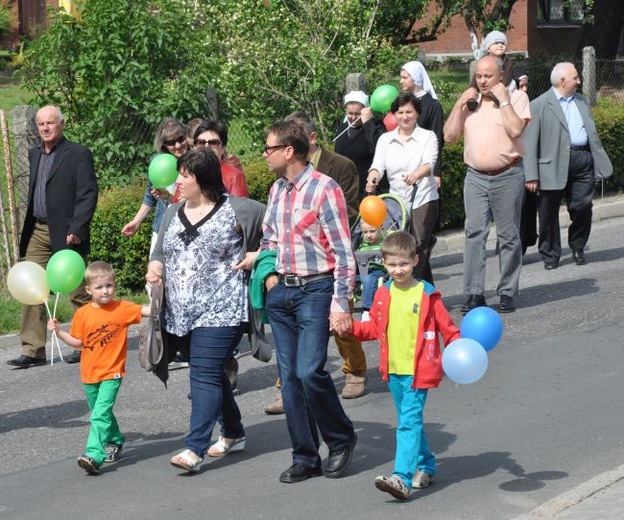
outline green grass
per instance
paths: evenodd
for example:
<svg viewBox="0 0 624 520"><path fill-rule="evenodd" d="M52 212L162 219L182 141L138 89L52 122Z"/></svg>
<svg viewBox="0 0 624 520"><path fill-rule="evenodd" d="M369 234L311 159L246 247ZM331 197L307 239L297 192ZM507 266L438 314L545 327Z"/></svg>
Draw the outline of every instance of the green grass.
<svg viewBox="0 0 624 520"><path fill-rule="evenodd" d="M11 111L16 105L28 104L33 99L33 95L22 89L21 90L19 77L0 77L0 109L5 110L7 118L10 124L12 117Z"/></svg>
<svg viewBox="0 0 624 520"><path fill-rule="evenodd" d="M12 297L7 289L0 291L0 335L18 332L20 327L21 307L21 303ZM73 310L67 296L61 296L57 308L56 315L60 322L65 322L69 320L73 314ZM51 311L53 311L55 297L51 295L48 302Z"/></svg>

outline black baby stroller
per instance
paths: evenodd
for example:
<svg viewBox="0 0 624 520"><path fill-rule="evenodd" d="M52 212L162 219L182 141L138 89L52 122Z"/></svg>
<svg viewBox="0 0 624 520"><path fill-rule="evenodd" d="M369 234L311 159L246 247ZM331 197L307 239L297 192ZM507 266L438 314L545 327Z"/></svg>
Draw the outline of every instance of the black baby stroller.
<svg viewBox="0 0 624 520"><path fill-rule="evenodd" d="M369 270L378 269L384 270L381 264L381 245L370 246L363 250L358 250L362 244L361 215L359 215L351 230L352 246L356 260L357 266L357 281L355 293L358 298L361 293L360 281L369 273ZM386 218L382 226L384 235L398 231L408 231L411 223L410 216L404 202L400 196L386 193L378 196L383 200L387 210Z"/></svg>

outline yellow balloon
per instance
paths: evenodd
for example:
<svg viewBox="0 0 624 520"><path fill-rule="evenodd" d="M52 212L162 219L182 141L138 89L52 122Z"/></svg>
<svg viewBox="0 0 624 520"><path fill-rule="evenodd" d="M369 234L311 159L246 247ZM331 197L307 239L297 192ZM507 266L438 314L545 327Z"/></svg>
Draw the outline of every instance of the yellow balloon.
<svg viewBox="0 0 624 520"><path fill-rule="evenodd" d="M10 292L17 300L26 305L35 305L44 303L48 298L50 290L46 278L46 273L45 269L35 262L27 261L16 263L10 270L7 279L7 285Z"/></svg>

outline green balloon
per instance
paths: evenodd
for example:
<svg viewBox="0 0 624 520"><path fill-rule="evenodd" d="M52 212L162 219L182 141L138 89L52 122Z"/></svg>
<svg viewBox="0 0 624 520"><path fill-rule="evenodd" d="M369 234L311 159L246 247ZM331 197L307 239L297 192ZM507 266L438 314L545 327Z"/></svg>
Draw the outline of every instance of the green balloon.
<svg viewBox="0 0 624 520"><path fill-rule="evenodd" d="M385 84L378 87L371 95L370 106L372 110L379 112L385 112L389 111L392 104L399 94L398 90L394 86Z"/></svg>
<svg viewBox="0 0 624 520"><path fill-rule="evenodd" d="M177 165L177 159L173 155L166 153L162 153L157 155L151 160L148 171L149 173L149 178L154 188L161 189L168 187L175 182L178 176Z"/></svg>
<svg viewBox="0 0 624 520"><path fill-rule="evenodd" d="M67 249L56 252L50 259L46 267L46 279L51 291L55 293L67 294L79 287L82 282L84 277L85 265L84 261L80 254L73 250Z"/></svg>

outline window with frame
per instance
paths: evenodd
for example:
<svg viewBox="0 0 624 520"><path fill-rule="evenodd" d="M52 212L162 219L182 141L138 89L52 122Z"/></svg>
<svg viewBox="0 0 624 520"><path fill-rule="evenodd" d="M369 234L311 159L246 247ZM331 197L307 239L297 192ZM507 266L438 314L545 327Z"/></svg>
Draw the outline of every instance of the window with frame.
<svg viewBox="0 0 624 520"><path fill-rule="evenodd" d="M585 0L539 0L538 5L538 19L551 24L580 24L583 22L585 13Z"/></svg>

